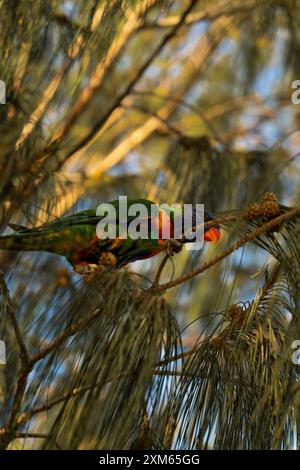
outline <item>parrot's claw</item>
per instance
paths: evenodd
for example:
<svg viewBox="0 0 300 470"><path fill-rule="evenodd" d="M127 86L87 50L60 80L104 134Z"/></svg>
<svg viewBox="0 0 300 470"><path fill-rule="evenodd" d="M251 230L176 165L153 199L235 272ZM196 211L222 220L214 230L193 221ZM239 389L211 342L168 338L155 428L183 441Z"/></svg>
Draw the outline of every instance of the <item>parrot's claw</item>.
<svg viewBox="0 0 300 470"><path fill-rule="evenodd" d="M104 252L100 255L99 259L98 264L89 263L87 262L83 262L79 263L74 266L74 270L77 274L84 275L88 275L93 274L97 272L101 272L107 268L110 267L115 266L117 263L117 259L115 255L113 253L109 252Z"/></svg>
<svg viewBox="0 0 300 470"><path fill-rule="evenodd" d="M181 242L177 240L173 239L169 239L171 240L168 240L167 249L169 255L171 256L176 253L178 253L182 250L183 246Z"/></svg>
<svg viewBox="0 0 300 470"><path fill-rule="evenodd" d="M99 266L96 264L91 264L87 262L82 262L74 266L74 271L78 274L82 275L86 275L94 273L99 270Z"/></svg>
<svg viewBox="0 0 300 470"><path fill-rule="evenodd" d="M113 253L109 252L104 252L100 255L99 260L99 265L110 266L115 266L117 263L117 258Z"/></svg>

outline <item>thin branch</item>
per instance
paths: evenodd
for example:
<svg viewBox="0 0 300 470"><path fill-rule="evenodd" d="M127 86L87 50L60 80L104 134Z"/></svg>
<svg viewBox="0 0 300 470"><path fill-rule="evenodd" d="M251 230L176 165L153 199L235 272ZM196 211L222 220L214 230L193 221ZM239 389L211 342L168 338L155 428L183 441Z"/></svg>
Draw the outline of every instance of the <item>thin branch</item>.
<svg viewBox="0 0 300 470"><path fill-rule="evenodd" d="M184 25L189 26L197 23L203 21L212 21L217 19L223 16L231 16L235 14L241 13L245 13L252 10L257 3L253 2L248 5L238 6L240 7L234 7L230 9L226 8L220 11L220 7L218 6L215 11L202 11L189 14L186 18ZM153 29L155 28L160 29L169 28L179 22L179 15L174 15L166 18L162 18L152 22L148 21L140 28L145 29Z"/></svg>
<svg viewBox="0 0 300 470"><path fill-rule="evenodd" d="M72 62L71 60L67 60L63 65L56 73L48 85L43 94L43 96L40 100L39 103L29 117L27 122L24 126L22 131L16 143L16 149L19 149L30 135L43 115L47 107L55 95L58 89L61 84L64 77L68 71Z"/></svg>
<svg viewBox="0 0 300 470"><path fill-rule="evenodd" d="M71 324L65 331L61 333L52 341L43 348L36 354L31 358L31 364L33 365L44 358L50 353L54 350L58 348L62 343L75 334L88 326L97 318L98 318L101 313L101 309L96 309L91 315L86 318L78 320L78 321Z"/></svg>
<svg viewBox="0 0 300 470"><path fill-rule="evenodd" d="M29 356L26 346L23 340L23 336L20 330L16 317L15 312L12 306L12 303L9 292L3 273L0 270L0 285L3 295L4 302L7 307L7 311L14 330L20 353L20 358L22 366L26 366L30 363Z"/></svg>
<svg viewBox="0 0 300 470"><path fill-rule="evenodd" d="M71 325L46 346L39 351L36 355L31 358L29 358L28 352L26 356L26 362L23 361L12 406L10 416L5 427L5 436L1 437L2 447L6 448L9 441L11 432L20 424L19 419L16 419L24 397L28 376L34 365L41 360L58 347L66 340L79 331L91 324L102 312L97 308L87 319L81 319Z"/></svg>
<svg viewBox="0 0 300 470"><path fill-rule="evenodd" d="M134 104L130 105L132 106L127 106L123 104L122 103L122 107L127 110L135 109L143 113L151 116L156 118L160 123L170 131L170 133L175 135L180 138L188 138L188 136L184 134L181 130L172 125L168 120L161 116L157 113L140 105Z"/></svg>
<svg viewBox="0 0 300 470"><path fill-rule="evenodd" d="M142 16L133 11L131 15L127 18L125 26L122 29L119 35L115 38L105 56L105 61L100 63L96 68L92 75L86 88L82 91L80 96L73 108L66 117L65 121L54 136L53 142L61 141L64 136L68 133L78 118L87 107L94 95L96 91L100 89L102 85L104 77L109 73L112 67L126 47L130 39L142 24L143 20ZM147 1L146 11L150 9L156 2L156 0Z"/></svg>
<svg viewBox="0 0 300 470"><path fill-rule="evenodd" d="M43 96L38 105L32 113L24 127L18 140L16 144L16 148L18 148L22 145L32 132L38 123L41 119L47 107L53 99L61 84L63 79L66 75L72 64L76 58L72 52L78 40L78 36L76 34L75 37L72 41L68 48L67 55L67 59L64 63L59 69L51 80L44 92ZM97 9L92 20L94 30L97 27L101 17L98 13ZM79 53L80 48L78 48Z"/></svg>
<svg viewBox="0 0 300 470"><path fill-rule="evenodd" d="M152 96L157 98L174 102L183 107L192 111L202 120L213 137L218 141L226 148L227 144L216 129L214 124L211 121L217 117L221 117L224 113L234 111L239 103L246 104L248 100L252 99L256 102L262 102L259 96L255 94L235 97L222 103L213 106L203 113L200 108L190 103L182 98L162 93L153 92L149 91L133 90L132 94L139 96ZM156 115L169 130L175 133L181 133L184 135L182 131L178 130L178 128L170 125L167 121L163 120L157 115ZM151 113L148 109L147 113Z"/></svg>
<svg viewBox="0 0 300 470"><path fill-rule="evenodd" d="M262 225L249 233L245 236L229 247L222 253L211 260L205 263L201 266L186 274L174 280L156 287L157 291L164 291L170 288L174 287L183 283L202 273L219 262L224 259L229 255L243 246L250 241L254 240L264 233L290 219L293 217L300 215L300 208L298 207L289 211L284 214L278 216Z"/></svg>
<svg viewBox="0 0 300 470"><path fill-rule="evenodd" d="M113 111L119 107L125 97L130 94L131 91L138 81L140 80L144 73L152 63L155 58L160 54L165 46L176 34L184 22L187 16L195 6L198 0L191 0L189 5L183 13L179 22L173 27L169 33L164 36L164 37L148 58L136 73L135 75L116 100L100 119L98 120L87 135L67 154L66 159L70 158L72 156L87 145L90 141L98 132L113 112Z"/></svg>
<svg viewBox="0 0 300 470"><path fill-rule="evenodd" d="M81 395L96 388L107 384L113 381L118 380L122 378L130 377L133 373L127 373L123 372L111 377L104 381L99 381L91 385L84 386L76 388L55 399L52 400L47 403L37 406L30 410L21 414L18 418L17 421L18 426L22 425L30 420L34 416L37 414L48 411L53 408L53 407L70 399ZM182 377L183 373L179 371L160 371L155 369L148 372L149 375L164 376L175 376ZM157 364L162 366L162 363ZM169 363L170 361L176 359L170 359Z"/></svg>
<svg viewBox="0 0 300 470"><path fill-rule="evenodd" d="M23 432L16 432L15 434L15 438L49 438L50 436L49 434L41 433Z"/></svg>
<svg viewBox="0 0 300 470"><path fill-rule="evenodd" d="M282 267L280 262L277 262L269 276L267 278L263 286L260 291L258 301L261 301L267 294L274 285L277 280L280 273Z"/></svg>
<svg viewBox="0 0 300 470"><path fill-rule="evenodd" d="M198 230L203 227L205 229L204 230L217 225L222 225L222 223L227 222L237 221L241 219L238 216L234 215L223 215L225 216L220 215L212 220L198 224L194 227L193 228L186 231L182 239L182 242L189 241L189 235L191 235Z"/></svg>
<svg viewBox="0 0 300 470"><path fill-rule="evenodd" d="M181 240L177 240L182 243L184 243L186 239L187 240L188 240L187 236L198 230L204 225L204 229L211 227L226 221L235 221L239 218L237 216L233 216L229 215L231 216L223 216L217 217L213 220L199 224L196 226L191 230L186 231L186 232ZM155 290L159 283L160 278L163 271L167 262L170 257L170 253L167 253L163 259L159 267L154 280L150 288ZM168 248L168 246L166 246L166 251Z"/></svg>
<svg viewBox="0 0 300 470"><path fill-rule="evenodd" d="M196 354L201 347L203 345L197 345L199 346L195 347L194 348L184 352L159 361L156 365L157 367L166 365L167 364L171 362L177 361L186 357L188 357L191 355Z"/></svg>
<svg viewBox="0 0 300 470"><path fill-rule="evenodd" d="M198 116L202 119L207 128L215 139L225 146L223 139L217 131L215 127L207 116L208 112L203 112L196 106L191 104L181 97L175 97L171 95L148 91L144 91L134 90L132 94L139 95L152 96L174 102L178 105L182 106L194 112ZM172 132L181 135L185 134L177 128L173 126L167 121L161 119L158 115L153 113L157 118L161 120L164 125ZM140 107L141 110L145 110L145 108ZM148 109L147 111L149 114L150 112Z"/></svg>
<svg viewBox="0 0 300 470"><path fill-rule="evenodd" d="M170 256L168 252L163 259L156 274L155 278L151 286L151 289L155 289L159 284L159 282L161 275L168 260Z"/></svg>
<svg viewBox="0 0 300 470"><path fill-rule="evenodd" d="M15 393L12 402L11 410L10 415L8 419L7 429L10 429L13 425L14 420L20 408L24 396L27 383L28 376L32 368L31 365L29 355L27 349L23 340L23 336L20 330L15 314L12 304L7 286L2 272L0 272L0 282L3 294L3 299L6 304L9 317L12 324L15 335L19 349L20 353L20 359L21 365L19 374ZM4 442L4 448L7 444L6 438L1 438L1 441Z"/></svg>
<svg viewBox="0 0 300 470"><path fill-rule="evenodd" d="M176 83L178 90L176 93L176 99L171 100L162 106L158 114L162 119L167 119L180 103L180 99L198 76L207 59L223 38L223 30L219 27L215 27L210 30L208 35L201 39L193 49L193 61L189 63L190 70L188 74L188 78L181 82ZM132 150L147 140L157 129L160 123L155 117L150 117L147 121L133 131L127 136L102 160L94 164L92 169L86 168L82 169L80 175L84 174L86 178L92 178L94 182L104 173L122 161L128 154ZM71 208L76 197L77 200L84 192L85 186L82 179L82 184L78 184L76 190L76 194L64 196L60 203L67 210ZM75 155L77 163L83 155L83 149ZM115 117L117 112L124 109L120 107L116 109L113 115ZM165 88L169 88L169 83L165 83ZM66 162L70 161L66 158L62 161ZM65 170L67 173L68 169L66 166ZM104 124L107 126L109 121ZM74 159L71 164L74 165ZM104 127L101 130L103 133Z"/></svg>
<svg viewBox="0 0 300 470"><path fill-rule="evenodd" d="M42 433L30 432L15 432L13 439L19 439L17 438L28 439L26 438L35 439L47 439L53 441L54 444L57 449L60 450L61 448L60 446L51 434Z"/></svg>

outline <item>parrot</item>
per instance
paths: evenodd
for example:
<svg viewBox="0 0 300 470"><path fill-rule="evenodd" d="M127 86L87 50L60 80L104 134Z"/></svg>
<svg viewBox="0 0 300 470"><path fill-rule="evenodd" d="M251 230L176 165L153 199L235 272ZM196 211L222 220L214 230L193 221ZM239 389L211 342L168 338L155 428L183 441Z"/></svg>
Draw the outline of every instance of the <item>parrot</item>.
<svg viewBox="0 0 300 470"><path fill-rule="evenodd" d="M97 214L97 209L87 209L71 215L63 216L34 228L28 228L14 224L8 224L15 232L14 234L0 236L0 250L51 252L65 257L76 273L83 275L102 270L108 266L118 268L125 266L135 261L149 258L171 248L172 254L179 252L184 244L191 240L178 240L161 238L162 234L162 227L169 226L171 236L174 223L175 211L167 213L159 208L154 221L158 228L159 236L155 239L151 238L145 239L139 238L121 237L117 230L115 238L100 237L96 230L97 225L104 217ZM215 243L220 237L220 226L216 224L204 230L204 240ZM128 199L128 208L137 203L145 205L150 215L153 202L147 199ZM204 222L213 221L216 216L204 210ZM119 199L110 202L118 216ZM191 229L195 228L196 213L193 207L192 212L192 225ZM153 223L153 216L148 215L146 219L141 219L145 224ZM128 224L137 216L128 216L127 222ZM120 227L118 218L113 222L117 225L116 229Z"/></svg>

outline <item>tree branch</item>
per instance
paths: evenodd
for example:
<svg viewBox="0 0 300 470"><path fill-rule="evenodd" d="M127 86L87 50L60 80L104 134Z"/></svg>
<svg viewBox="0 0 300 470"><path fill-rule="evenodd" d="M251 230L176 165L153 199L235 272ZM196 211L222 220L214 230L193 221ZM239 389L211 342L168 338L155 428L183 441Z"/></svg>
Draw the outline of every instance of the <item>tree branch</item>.
<svg viewBox="0 0 300 470"><path fill-rule="evenodd" d="M22 425L30 420L34 415L50 410L55 406L68 400L71 398L79 396L100 386L102 386L119 379L129 377L133 374L124 373L120 373L113 376L104 381L99 381L93 384L76 388L48 402L41 405L37 406L30 410L21 414L17 420L18 426ZM182 372L176 371L161 371L154 369L148 372L149 375L170 376L176 376L180 377L183 375ZM169 362L176 359L171 358ZM158 365L163 365L163 363L159 363Z"/></svg>
<svg viewBox="0 0 300 470"><path fill-rule="evenodd" d="M65 331L60 334L52 341L43 348L36 354L32 357L30 361L32 365L33 365L44 358L50 353L54 350L58 348L62 343L72 336L76 334L76 333L90 325L96 318L98 318L101 313L100 309L96 309L91 315L86 318L78 320L69 326Z"/></svg>
<svg viewBox="0 0 300 470"><path fill-rule="evenodd" d="M168 252L164 257L159 267L154 280L151 286L151 289L157 289L155 288L159 285L159 281L164 268L170 256Z"/></svg>
<svg viewBox="0 0 300 470"><path fill-rule="evenodd" d="M175 25L168 34L167 33L164 37L148 58L136 73L133 78L125 88L122 93L118 96L116 100L99 120L95 124L87 135L83 138L81 142L79 143L67 154L66 159L70 158L72 156L87 145L91 139L95 136L113 112L115 109L119 107L123 100L131 91L136 84L140 79L156 57L159 55L165 46L176 34L184 22L187 16L195 6L198 0L190 0L190 4L183 13L179 22L175 24Z"/></svg>
<svg viewBox="0 0 300 470"><path fill-rule="evenodd" d="M69 326L64 332L60 334L51 342L30 359L29 355L26 352L26 359L22 358L21 369L13 402L9 418L7 423L0 434L1 447L6 448L11 439L11 435L20 424L24 422L21 418L16 418L19 412L24 397L28 376L35 364L61 345L63 342L76 333L89 325L102 313L98 308L86 319L81 319ZM17 323L18 336L20 334Z"/></svg>
<svg viewBox="0 0 300 470"><path fill-rule="evenodd" d="M212 21L217 19L223 16L231 16L235 14L241 13L245 13L249 11L252 11L256 4L257 3L253 2L248 5L238 6L239 7L226 8L220 11L220 7L219 6L211 11L201 11L189 14L186 18L184 24L186 26L192 25L199 22L204 21ZM145 29L154 29L152 28L162 29L169 28L174 25L178 23L179 19L179 15L174 15L166 18L162 18L152 22L148 21L140 28Z"/></svg>
<svg viewBox="0 0 300 470"><path fill-rule="evenodd" d="M202 273L219 262L224 259L229 255L243 246L250 241L254 240L264 233L288 220L296 216L300 215L300 208L292 209L284 214L280 215L269 221L252 231L235 243L229 247L222 253L211 260L203 264L203 265L184 275L167 283L159 285L156 289L159 291L164 291L170 288L174 287L183 283Z"/></svg>
<svg viewBox="0 0 300 470"><path fill-rule="evenodd" d="M34 432L15 432L13 438L12 436L12 440L20 438L25 439L29 438L30 439L47 439L53 441L54 444L57 449L60 450L61 448L59 444L57 442L55 438L50 434Z"/></svg>
<svg viewBox="0 0 300 470"><path fill-rule="evenodd" d="M106 54L105 61L100 63L96 68L91 78L87 87L82 92L74 107L68 114L65 121L55 135L52 141L60 141L67 134L78 118L85 109L93 97L96 91L99 90L107 73L111 70L112 66L120 56L122 52L128 43L129 40L142 24L144 18L132 11L132 14L127 18L126 23L119 35L115 38ZM146 10L148 10L155 4L157 0L152 0L147 3Z"/></svg>
<svg viewBox="0 0 300 470"><path fill-rule="evenodd" d="M20 330L15 314L12 304L7 286L2 272L0 272L0 281L1 287L3 294L3 299L7 307L7 312L13 328L17 342L20 354L20 359L21 365L18 379L15 393L12 402L11 410L10 415L8 419L7 429L10 429L13 425L14 419L17 414L19 410L24 396L27 383L28 376L32 368L30 361L29 355L27 349L23 340L23 336ZM0 439L4 443L5 448L7 444L7 436Z"/></svg>
<svg viewBox="0 0 300 470"><path fill-rule="evenodd" d="M0 270L0 285L2 292L4 301L7 307L8 315L12 324L18 345L20 353L20 358L22 366L26 366L30 363L29 356L27 349L23 340L23 336L20 330L16 317L15 312L12 306L12 303L9 292L3 273Z"/></svg>

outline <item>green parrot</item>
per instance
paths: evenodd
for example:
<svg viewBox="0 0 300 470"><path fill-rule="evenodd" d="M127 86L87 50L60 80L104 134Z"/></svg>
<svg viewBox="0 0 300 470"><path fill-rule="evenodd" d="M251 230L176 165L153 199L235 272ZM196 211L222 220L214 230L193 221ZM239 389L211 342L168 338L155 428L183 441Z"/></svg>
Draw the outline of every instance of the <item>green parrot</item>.
<svg viewBox="0 0 300 470"><path fill-rule="evenodd" d="M113 238L101 237L96 231L97 225L105 217L96 214L96 209L88 209L75 214L58 218L53 221L32 229L12 224L8 224L17 234L0 236L0 249L5 250L30 251L39 251L55 253L66 258L78 274L87 274L108 266L122 267L134 261L148 258L168 249L170 242L174 252L180 251L182 247L182 241L170 240L161 238L162 228L169 224L171 234L174 222L175 212L166 212L159 209L155 222L159 233L158 238L136 239L121 237L122 233L118 218L113 223L117 225L116 234ZM151 206L155 203L146 199L128 199L127 204L128 210L134 204L143 204L147 209L149 215L141 221L147 224L154 218L151 214ZM215 225L204 231L204 240L214 242L220 238L219 226ZM211 221L215 218L210 212L204 212L204 221ZM118 217L119 199L109 203L115 208L117 217ZM136 219L136 215L127 217L127 224ZM195 220L195 212L191 220Z"/></svg>

